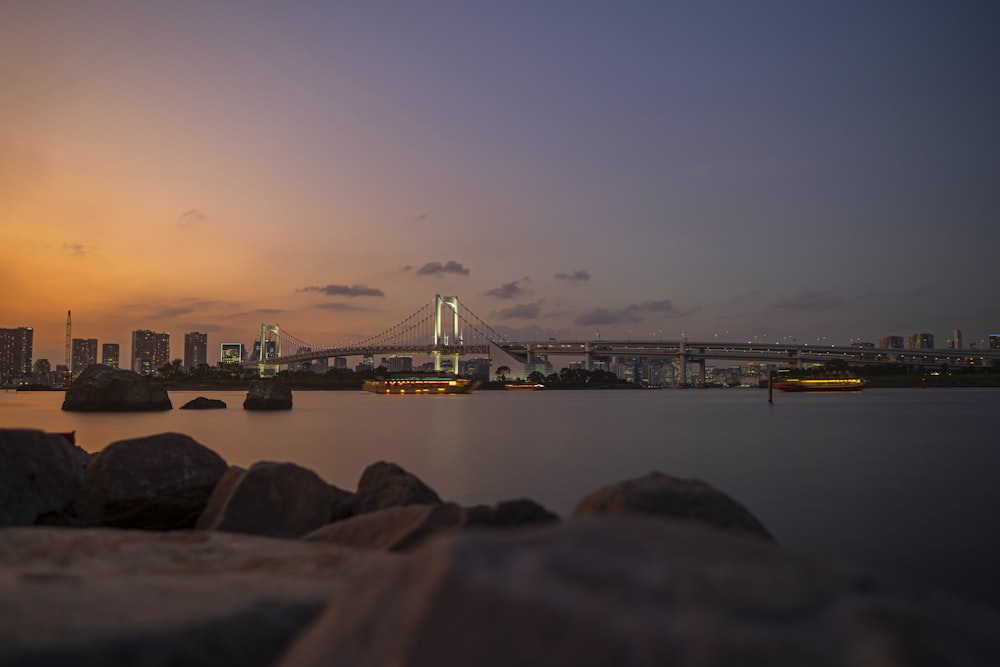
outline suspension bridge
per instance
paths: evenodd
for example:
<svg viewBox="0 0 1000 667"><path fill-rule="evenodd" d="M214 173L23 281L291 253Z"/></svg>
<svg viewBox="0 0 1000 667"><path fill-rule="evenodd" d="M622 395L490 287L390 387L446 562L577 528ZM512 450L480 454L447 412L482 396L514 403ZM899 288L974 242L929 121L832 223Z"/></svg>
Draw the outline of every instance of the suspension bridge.
<svg viewBox="0 0 1000 667"><path fill-rule="evenodd" d="M688 362L701 367L702 374L707 359L781 364L793 368L805 364L838 361L853 365L894 363L916 366L965 365L1000 366L1000 350L883 349L870 347L746 342L667 340L603 340L599 338L583 341L510 341L461 303L456 296L436 296L404 319L376 334L344 345L316 345L301 340L276 325L263 324L249 359L243 362L243 366L259 368L261 376L275 375L279 368L332 357L425 355L432 359L435 371L443 371L442 359L450 359L450 370L457 371L459 357L465 355L490 357L494 348L523 363L531 363L536 357L569 356L583 360L588 369L593 369L596 361L635 358L672 358L680 364L683 378Z"/></svg>

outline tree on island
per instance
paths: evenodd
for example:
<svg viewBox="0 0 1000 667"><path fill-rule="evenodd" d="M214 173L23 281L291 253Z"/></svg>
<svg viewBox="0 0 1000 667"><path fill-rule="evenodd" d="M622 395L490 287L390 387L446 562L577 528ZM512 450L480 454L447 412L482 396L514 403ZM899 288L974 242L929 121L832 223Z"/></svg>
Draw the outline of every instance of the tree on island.
<svg viewBox="0 0 1000 667"><path fill-rule="evenodd" d="M511 370L508 366L502 365L496 369L496 375L499 381L503 382L507 380L508 375L510 374Z"/></svg>

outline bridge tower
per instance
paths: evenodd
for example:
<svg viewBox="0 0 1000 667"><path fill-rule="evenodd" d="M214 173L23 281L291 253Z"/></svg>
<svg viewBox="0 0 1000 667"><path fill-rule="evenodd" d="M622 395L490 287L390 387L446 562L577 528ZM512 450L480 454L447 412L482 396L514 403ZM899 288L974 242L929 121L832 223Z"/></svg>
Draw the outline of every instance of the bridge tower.
<svg viewBox="0 0 1000 667"><path fill-rule="evenodd" d="M462 344L459 328L458 301L457 296L443 296L438 293L435 297L435 324L432 356L434 361L434 371L441 371L441 347L457 346ZM442 310L446 305L451 309L451 318L450 334L445 332L442 326L443 321ZM456 351L451 354L452 360L452 372L457 375L459 353Z"/></svg>
<svg viewBox="0 0 1000 667"><path fill-rule="evenodd" d="M276 375L280 365L274 361L281 356L280 335L280 328L278 324L272 325L262 324L261 327L259 357L258 365L260 377L272 377ZM273 340L273 348L267 344Z"/></svg>

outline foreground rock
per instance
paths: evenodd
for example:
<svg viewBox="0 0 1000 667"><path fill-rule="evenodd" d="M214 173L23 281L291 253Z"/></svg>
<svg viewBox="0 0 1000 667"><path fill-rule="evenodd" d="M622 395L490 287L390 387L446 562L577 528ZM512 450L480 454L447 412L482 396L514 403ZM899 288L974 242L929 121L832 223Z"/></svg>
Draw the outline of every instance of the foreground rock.
<svg viewBox="0 0 1000 667"><path fill-rule="evenodd" d="M276 410L286 410L292 408L292 393L289 388L273 380L255 380L250 385L243 406L245 410L257 410L261 411Z"/></svg>
<svg viewBox="0 0 1000 667"><path fill-rule="evenodd" d="M183 405L180 409L206 410L207 409L226 409L227 405L224 401L217 399L210 399L206 397L199 396Z"/></svg>
<svg viewBox="0 0 1000 667"><path fill-rule="evenodd" d="M346 578L360 576L391 556L377 553L362 554L336 545L272 539L223 533L186 531L166 533L104 529L62 529L37 527L0 529L0 665L73 665L77 667L105 667L109 665L142 665L151 667L220 665L263 666L272 664L290 639L305 626L341 588Z"/></svg>
<svg viewBox="0 0 1000 667"><path fill-rule="evenodd" d="M77 502L77 516L85 525L158 530L193 528L215 486L227 469L227 464L219 455L184 434L165 433L157 435L112 443L92 458L84 473L83 490Z"/></svg>
<svg viewBox="0 0 1000 667"><path fill-rule="evenodd" d="M527 500L514 500L501 503L494 507L482 506L463 508L453 503L445 503L399 506L366 513L321 527L304 538L308 540L326 541L359 548L395 551L404 551L414 548L433 536L462 529L508 529L557 523L559 518L533 501Z"/></svg>
<svg viewBox="0 0 1000 667"><path fill-rule="evenodd" d="M159 411L173 409L167 393L163 387L136 373L98 364L94 364L86 367L66 392L62 408L66 411Z"/></svg>
<svg viewBox="0 0 1000 667"><path fill-rule="evenodd" d="M73 446L65 436L26 429L0 429L0 526L30 525L38 523L65 523L71 520L73 502L82 489L84 475L78 448Z"/></svg>
<svg viewBox="0 0 1000 667"><path fill-rule="evenodd" d="M330 522L338 513L338 505L349 503L351 494L326 483L313 472L291 463L257 462L247 470L236 467L229 468L214 490L203 513L196 524L197 528L289 538L301 536Z"/></svg>
<svg viewBox="0 0 1000 667"><path fill-rule="evenodd" d="M354 498L354 515L394 507L418 504L436 504L442 502L438 494L417 477L396 464L380 461L367 467L361 477Z"/></svg>
<svg viewBox="0 0 1000 667"><path fill-rule="evenodd" d="M781 549L765 541L684 522L625 516L578 518L555 527L516 534L469 534L432 540L416 551L346 583L323 613L281 658L280 667L344 664L357 667L557 665L651 665L798 667L802 665L868 667L920 665L994 667L1000 657L1000 617L993 611L941 597L918 594L858 572Z"/></svg>
<svg viewBox="0 0 1000 667"><path fill-rule="evenodd" d="M583 498L576 506L573 516L596 514L635 514L652 515L699 522L720 528L754 535L770 540L774 539L761 522L742 505L727 495L700 480L681 479L658 472L653 472L643 477L612 484L597 490Z"/></svg>

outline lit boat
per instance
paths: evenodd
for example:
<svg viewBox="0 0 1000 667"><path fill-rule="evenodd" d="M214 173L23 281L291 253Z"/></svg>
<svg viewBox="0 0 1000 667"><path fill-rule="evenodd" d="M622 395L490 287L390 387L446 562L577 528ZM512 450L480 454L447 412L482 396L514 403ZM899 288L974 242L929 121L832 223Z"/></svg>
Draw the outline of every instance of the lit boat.
<svg viewBox="0 0 1000 667"><path fill-rule="evenodd" d="M546 387L544 384L536 383L532 384L528 383L509 383L504 385L505 390L514 390L529 391L542 390Z"/></svg>
<svg viewBox="0 0 1000 667"><path fill-rule="evenodd" d="M363 383L363 389L376 394L457 394L470 393L481 383L467 379L448 376L409 376L407 377L395 377L377 380L368 380Z"/></svg>
<svg viewBox="0 0 1000 667"><path fill-rule="evenodd" d="M803 378L787 377L774 382L774 387L782 391L791 392L860 392L863 388L864 382L862 378L846 377L819 377Z"/></svg>

